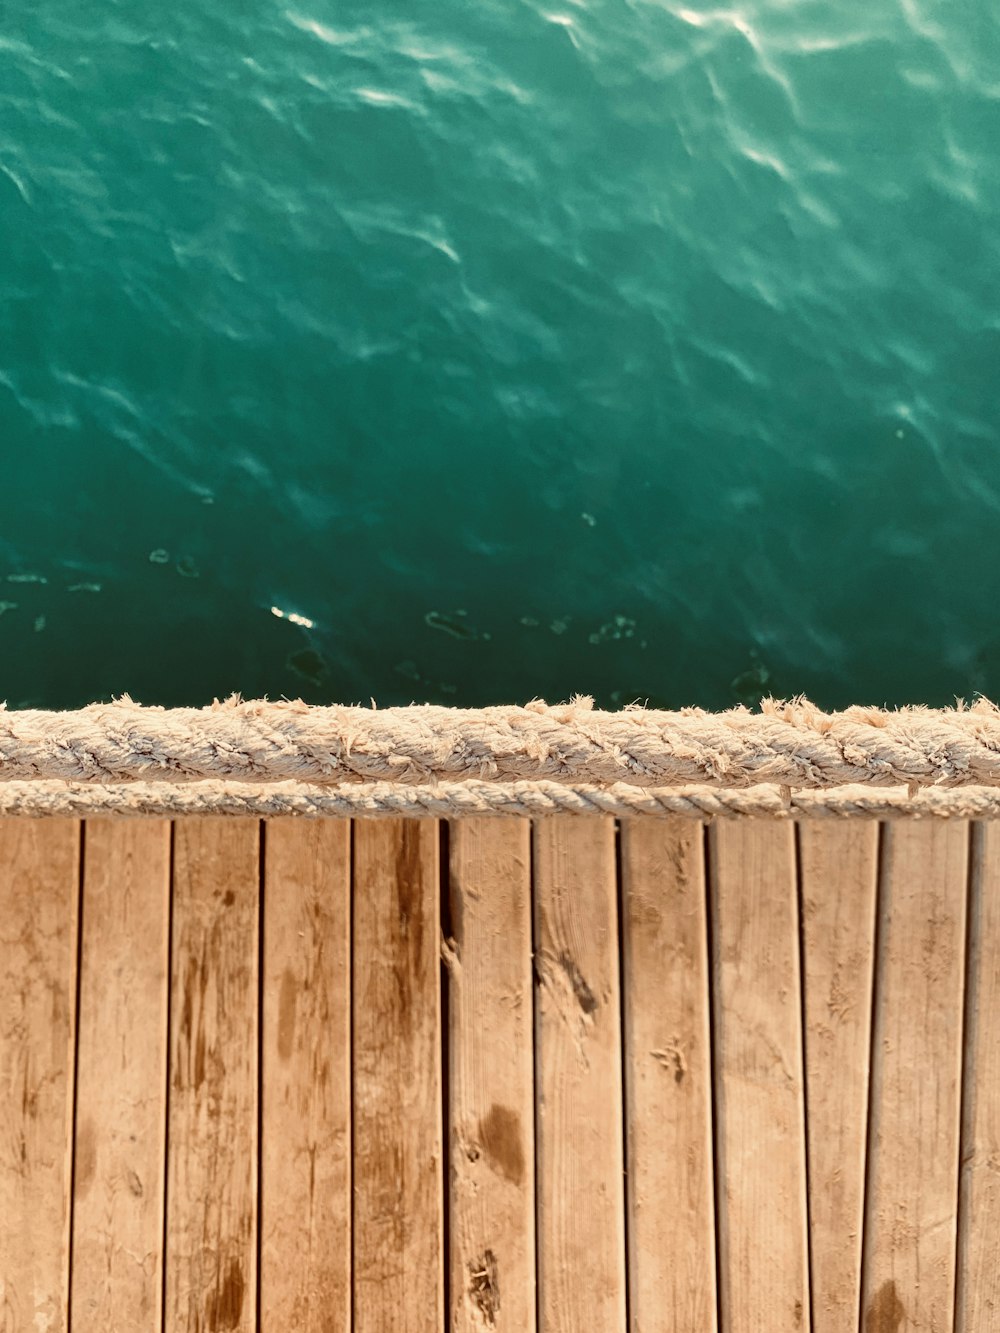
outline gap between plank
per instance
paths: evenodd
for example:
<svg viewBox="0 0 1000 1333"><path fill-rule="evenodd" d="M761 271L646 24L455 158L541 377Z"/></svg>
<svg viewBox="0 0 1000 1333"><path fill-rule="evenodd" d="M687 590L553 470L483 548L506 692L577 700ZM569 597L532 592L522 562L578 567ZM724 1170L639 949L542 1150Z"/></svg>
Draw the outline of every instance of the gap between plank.
<svg viewBox="0 0 1000 1333"><path fill-rule="evenodd" d="M159 1328L162 1332L166 1320L168 1211L170 1148L171 1029L173 997L173 942L176 821L171 820L169 827L166 991L166 1037L163 1178L163 1218L161 1256L161 1306Z"/></svg>
<svg viewBox="0 0 1000 1333"><path fill-rule="evenodd" d="M441 1105L441 1136L442 1248L443 1319L445 1333L451 1327L451 1226L449 1181L451 1156L450 1129L451 1119L450 1054L450 972L443 955L439 959L440 1013L440 1038L439 1042ZM439 937L446 948L451 948L453 939L450 880L450 825L446 818L438 822L439 842Z"/></svg>
<svg viewBox="0 0 1000 1333"><path fill-rule="evenodd" d="M793 822L796 894L797 934L799 961L800 1038L801 1046L803 1137L805 1161L805 1202L808 1308L809 1314L808 1327L811 1331L814 1326L813 1249L810 1131L812 1126L809 1114L809 1087L807 1049L808 1039L806 993L806 958L803 890L801 829L798 821Z"/></svg>
<svg viewBox="0 0 1000 1333"><path fill-rule="evenodd" d="M872 951L872 973L869 1026L869 1051L865 1140L864 1183L861 1230L858 1327L863 1328L868 1262L868 1228L871 1182L871 1159L872 1129L875 1110L875 1059L877 1036L878 1008L881 996L879 980L881 970L882 924L886 862L888 854L885 821L880 821L878 827L878 839L876 855L877 872Z"/></svg>
<svg viewBox="0 0 1000 1333"><path fill-rule="evenodd" d="M257 999L257 1104L256 1108L257 1140L256 1146L257 1168L256 1238L255 1328L259 1331L261 1327L262 1293L262 1264L263 1246L262 1242L263 1194L263 1128L264 1030L265 940L265 922L266 822L262 818L259 822L258 863L258 976Z"/></svg>
<svg viewBox="0 0 1000 1333"><path fill-rule="evenodd" d="M719 1333L723 1333L723 1302L722 1281L723 1247L728 1242L721 1199L722 1182L720 1104L721 1094L719 1089L716 1014L716 997L715 945L716 925L714 913L714 873L710 826L702 826L705 904L705 945L707 956L706 976L707 980L710 1104L711 1125L713 1222L715 1235L715 1287L716 1327Z"/></svg>
<svg viewBox="0 0 1000 1333"><path fill-rule="evenodd" d="M355 1240L356 1191L355 1186L355 1025L354 995L355 989L355 868L356 859L355 846L356 821L352 819L349 823L349 836L348 965L348 1030L349 1050L348 1067L349 1091L348 1180L350 1207L350 1252L349 1297L348 1303L349 1323L347 1333L351 1333L355 1327L355 1273L356 1269Z"/></svg>
<svg viewBox="0 0 1000 1333"><path fill-rule="evenodd" d="M534 1133L533 1176L535 1227L534 1263L535 1279L535 1331L539 1333L542 1328L542 1266L541 1262L542 1242L542 1183L540 1177L540 1147L542 1142L540 1104L540 1009L539 976L536 964L539 930L537 900L537 873L536 822L532 819L529 831L529 888L531 923L531 973L533 1014L532 1033L532 1096L534 1115Z"/></svg>
<svg viewBox="0 0 1000 1333"><path fill-rule="evenodd" d="M76 1184L76 1148L78 1101L81 991L82 985L84 885L85 870L86 821L80 820L79 827L77 897L76 973L75 978L72 1090L68 1223L67 1264L65 1279L66 1321L67 1333L72 1333L73 1312L72 1307L72 1277L73 1273Z"/></svg>
<svg viewBox="0 0 1000 1333"><path fill-rule="evenodd" d="M953 1325L954 1333L964 1333L965 1268L962 1251L964 1213L966 1205L963 1181L969 1131L968 1084L975 1076L974 1048L975 1032L972 998L980 967L980 943L978 925L981 913L981 897L984 829L981 823L970 821L967 848L965 938L962 1021L962 1048L959 1093L959 1140L956 1191L956 1232Z"/></svg>
<svg viewBox="0 0 1000 1333"><path fill-rule="evenodd" d="M629 1174L628 1110L629 1104L628 1054L626 1014L626 947L622 844L622 820L615 819L615 862L617 929L617 952L619 991L620 1065L622 1110L622 1185L623 1209L625 1328L632 1330L631 1299L630 1201L631 1185Z"/></svg>

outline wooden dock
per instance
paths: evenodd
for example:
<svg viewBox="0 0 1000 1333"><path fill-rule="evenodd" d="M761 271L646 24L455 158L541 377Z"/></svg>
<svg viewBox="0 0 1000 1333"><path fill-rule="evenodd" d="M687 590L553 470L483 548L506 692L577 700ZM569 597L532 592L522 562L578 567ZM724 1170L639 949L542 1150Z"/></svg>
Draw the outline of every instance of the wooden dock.
<svg viewBox="0 0 1000 1333"><path fill-rule="evenodd" d="M1000 1333L1000 826L951 820L695 821L560 816L463 820L0 820L0 1333L698 1333Z"/></svg>

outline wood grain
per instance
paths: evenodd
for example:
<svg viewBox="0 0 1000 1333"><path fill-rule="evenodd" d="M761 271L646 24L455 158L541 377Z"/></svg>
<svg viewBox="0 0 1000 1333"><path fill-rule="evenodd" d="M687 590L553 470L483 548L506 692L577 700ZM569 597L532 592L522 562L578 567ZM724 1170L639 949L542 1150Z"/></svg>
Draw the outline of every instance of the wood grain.
<svg viewBox="0 0 1000 1333"><path fill-rule="evenodd" d="M64 1333L68 1318L70 1182L71 1170L80 842L80 821L0 819L0 1332Z"/></svg>
<svg viewBox="0 0 1000 1333"><path fill-rule="evenodd" d="M534 826L537 1066L539 1075L536 1136L539 1200L539 1272L541 1327L547 1333L600 1329L604 1333L624 1333L626 1316L623 1162L623 1124L618 959L615 824L609 817L548 816Z"/></svg>
<svg viewBox="0 0 1000 1333"><path fill-rule="evenodd" d="M450 824L449 898L453 939L448 942L451 1301L450 1327L455 1330L531 1333L535 1326L533 1015L532 1011L530 823L518 818L459 819Z"/></svg>
<svg viewBox="0 0 1000 1333"><path fill-rule="evenodd" d="M868 1073L871 1042L872 990L879 833L876 820L803 821L799 827L804 954L803 977L805 997L809 1175L813 1305L813 1333L856 1333L860 1298L865 1172L868 1120Z"/></svg>
<svg viewBox="0 0 1000 1333"><path fill-rule="evenodd" d="M264 849L261 1212L261 1332L278 1333L289 1327L299 1333L325 1333L350 1326L351 1275L350 1030L350 878L351 830L349 821L275 819L265 825Z"/></svg>
<svg viewBox="0 0 1000 1333"><path fill-rule="evenodd" d="M443 1171L440 1002L439 835L436 820L358 820L354 827L354 989L353 994L354 1146L354 1333L422 1333L443 1327Z"/></svg>
<svg viewBox="0 0 1000 1333"><path fill-rule="evenodd" d="M869 1185L866 1206L863 1289L863 1333L893 1333L898 1328L947 1332L953 1328L967 873L969 829L963 821L927 820L888 824L884 831L879 896L879 927L869 1149Z"/></svg>
<svg viewBox="0 0 1000 1333"><path fill-rule="evenodd" d="M622 822L623 988L628 1169L630 1307L633 1333L713 1333L716 1328L716 1288L711 1099L711 1060L703 825L689 820L626 820Z"/></svg>
<svg viewBox="0 0 1000 1333"><path fill-rule="evenodd" d="M162 1274L166 1133L166 1090L171 833L169 821L95 820L86 824L83 892L73 1229L72 1318L74 1333L104 1333L110 1329L141 1329L153 1333L162 1328Z"/></svg>
<svg viewBox="0 0 1000 1333"><path fill-rule="evenodd" d="M958 1276L957 1333L1000 1333L1000 1042L996 1039L1000 1028L1000 824L986 822L974 826L970 883L968 1004L964 1062L964 1116L961 1151L962 1166L957 1270Z"/></svg>
<svg viewBox="0 0 1000 1333"><path fill-rule="evenodd" d="M208 817L175 822L171 1021L169 1071L169 1114L165 1328L194 1333L253 1333L256 1323L258 1000L259 821L245 818Z"/></svg>
<svg viewBox="0 0 1000 1333"><path fill-rule="evenodd" d="M798 916L794 829L788 824L761 820L721 821L710 828L717 1134L721 1321L726 1333L758 1333L764 1329L800 1330L809 1327L806 1173Z"/></svg>

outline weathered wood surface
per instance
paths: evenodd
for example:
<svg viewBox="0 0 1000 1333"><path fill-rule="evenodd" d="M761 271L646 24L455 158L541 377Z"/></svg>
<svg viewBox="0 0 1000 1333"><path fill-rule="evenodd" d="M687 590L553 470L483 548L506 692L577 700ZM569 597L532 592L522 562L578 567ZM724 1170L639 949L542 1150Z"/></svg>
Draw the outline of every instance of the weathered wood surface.
<svg viewBox="0 0 1000 1333"><path fill-rule="evenodd" d="M1000 1333L1000 830L939 822L698 824L554 817L451 822L444 843L434 821L183 820L176 823L0 821L0 1333L80 1333L120 1327L159 1333L332 1333L590 1333L797 1333Z"/></svg>
<svg viewBox="0 0 1000 1333"><path fill-rule="evenodd" d="M964 1122L962 1127L961 1180L957 1275L958 1279L957 1333L1000 1333L1000 1034L1000 826L990 823L974 829L972 853L967 991L968 998L964 1056Z"/></svg>
<svg viewBox="0 0 1000 1333"><path fill-rule="evenodd" d="M864 1333L915 1329L946 1333L953 1328L958 1196L960 1093L962 1067L965 930L969 829L963 821L928 821L885 829L880 887L877 968L871 1078L871 1119L863 1269Z"/></svg>
<svg viewBox="0 0 1000 1333"><path fill-rule="evenodd" d="M535 1327L535 1243L533 1025L530 829L521 819L486 818L454 821L450 828L449 913L451 937L444 942L448 968L450 1176L450 1329L461 1331L496 1330L500 1333L532 1333Z"/></svg>
<svg viewBox="0 0 1000 1333"><path fill-rule="evenodd" d="M618 950L615 821L605 817L550 816L536 822L534 836L535 892L536 1041L538 1049L537 1126L540 1316L543 1333L572 1333L599 1328L604 1333L625 1333L626 1315L623 1125Z"/></svg>
<svg viewBox="0 0 1000 1333"><path fill-rule="evenodd" d="M165 1328L189 1333L250 1332L256 1328L258 1154L257 1131L258 1047L259 821L218 817L177 822L175 829L169 1099Z"/></svg>
<svg viewBox="0 0 1000 1333"><path fill-rule="evenodd" d="M710 831L715 1058L718 1170L718 1238L722 1327L726 1333L759 1333L766 1329L796 1330L809 1328L809 1301L806 1164L796 859L792 825L760 822L719 823Z"/></svg>
<svg viewBox="0 0 1000 1333"><path fill-rule="evenodd" d="M350 897L351 833L349 822L314 821L306 827L288 818L267 824L264 851L262 1096L264 1133L261 1149L261 1323L267 1329L292 1328L298 1333L321 1333L350 1327L351 1293Z"/></svg>
<svg viewBox="0 0 1000 1333"><path fill-rule="evenodd" d="M868 1073L871 1039L874 938L879 839L878 823L866 820L804 823L799 831L805 1018L813 1333L856 1333L861 1289L861 1267L868 1114Z"/></svg>
<svg viewBox="0 0 1000 1333"><path fill-rule="evenodd" d="M443 1169L440 1013L439 836L436 821L382 819L356 823L354 853L354 994L353 1001L354 1143L354 1326L358 1333L422 1333L444 1327Z"/></svg>
<svg viewBox="0 0 1000 1333"><path fill-rule="evenodd" d="M702 825L686 820L624 820L621 833L624 1042L627 1130L629 1273L633 1333L715 1332L717 1306L711 1095L711 1061L704 838Z"/></svg>
<svg viewBox="0 0 1000 1333"><path fill-rule="evenodd" d="M157 1333L162 1327L162 1267L167 1096L166 1079L170 902L170 823L165 821L91 821L86 825L81 931L79 1024L73 1232L72 1312L74 1333L105 1333L109 1330L134 1329Z"/></svg>
<svg viewBox="0 0 1000 1333"><path fill-rule="evenodd" d="M0 1332L41 1329L49 1333L62 1333L68 1326L70 1208L79 881L80 823L74 820L42 821L0 819Z"/></svg>

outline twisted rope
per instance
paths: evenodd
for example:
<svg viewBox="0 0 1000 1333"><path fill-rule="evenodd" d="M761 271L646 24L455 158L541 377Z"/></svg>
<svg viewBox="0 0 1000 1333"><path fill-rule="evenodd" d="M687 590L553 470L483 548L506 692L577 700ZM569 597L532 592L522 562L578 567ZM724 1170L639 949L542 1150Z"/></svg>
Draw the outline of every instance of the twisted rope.
<svg viewBox="0 0 1000 1333"><path fill-rule="evenodd" d="M435 786L398 786L391 784L308 785L288 782L259 785L226 782L140 783L106 785L13 781L0 784L0 816L141 817L240 816L267 817L378 816L456 818L467 816L507 816L538 817L553 814L601 814L622 817L676 816L705 820L746 817L799 818L929 818L992 819L1000 817L1000 788L973 787L922 790L911 796L906 790L851 786L825 791L801 792L765 785L740 790L697 787L646 790L619 784L606 788L568 786L546 782L440 784Z"/></svg>
<svg viewBox="0 0 1000 1333"><path fill-rule="evenodd" d="M579 790L623 785L644 790L696 785L730 790L774 783L792 790L820 790L851 784L920 787L1000 786L1000 710L986 701L941 711L918 707L889 711L858 707L827 714L805 701L764 701L756 714L742 708L715 714L696 709L666 712L634 707L618 712L595 711L586 697L553 707L543 703L469 710L416 705L402 708L311 707L299 702L244 702L234 698L199 710L143 707L126 698L72 712L0 711L0 779L98 783L232 781L256 784L290 781L313 784L379 783L420 787L472 783L557 783Z"/></svg>

